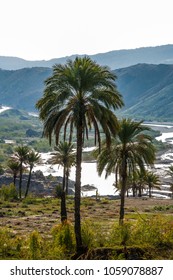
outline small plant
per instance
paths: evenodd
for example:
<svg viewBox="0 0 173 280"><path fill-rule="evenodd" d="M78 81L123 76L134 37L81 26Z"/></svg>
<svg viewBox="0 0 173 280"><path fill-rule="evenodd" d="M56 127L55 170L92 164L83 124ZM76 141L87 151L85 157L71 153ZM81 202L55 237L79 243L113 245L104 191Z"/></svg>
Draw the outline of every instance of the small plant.
<svg viewBox="0 0 173 280"><path fill-rule="evenodd" d="M0 175L3 175L4 173L4 169L2 165L0 163Z"/></svg>
<svg viewBox="0 0 173 280"><path fill-rule="evenodd" d="M109 236L108 241L107 241L109 245L113 246L117 245L121 245L126 246L129 242L130 244L131 232L131 224L129 223L124 223L123 225L119 226L118 223L114 224Z"/></svg>
<svg viewBox="0 0 173 280"><path fill-rule="evenodd" d="M0 190L0 196L2 200L6 201L10 201L17 200L18 198L18 196L16 188L13 183L9 185L2 185L1 189Z"/></svg>
<svg viewBox="0 0 173 280"><path fill-rule="evenodd" d="M57 198L61 198L63 193L62 187L63 186L59 184L59 185L56 186L55 191L55 197Z"/></svg>
<svg viewBox="0 0 173 280"><path fill-rule="evenodd" d="M72 225L68 221L64 221L64 222L58 225L54 226L51 233L52 233L53 238L54 246L61 246L62 249L63 247L63 251L68 253L72 253L74 249L75 244L74 237L74 233Z"/></svg>
<svg viewBox="0 0 173 280"><path fill-rule="evenodd" d="M39 231L33 231L30 235L29 243L30 255L30 256L32 260L36 260L40 259L41 254L40 249L41 251L41 238L39 233L37 232Z"/></svg>
<svg viewBox="0 0 173 280"><path fill-rule="evenodd" d="M89 248L90 248L94 245L95 237L95 233L93 224L89 220L85 220L82 225L81 232L82 232L82 236L83 244Z"/></svg>

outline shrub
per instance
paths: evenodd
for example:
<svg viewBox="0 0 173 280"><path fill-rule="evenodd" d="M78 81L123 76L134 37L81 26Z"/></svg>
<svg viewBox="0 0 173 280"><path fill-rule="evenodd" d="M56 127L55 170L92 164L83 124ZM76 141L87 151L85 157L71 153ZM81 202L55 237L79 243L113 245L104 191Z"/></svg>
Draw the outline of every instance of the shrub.
<svg viewBox="0 0 173 280"><path fill-rule="evenodd" d="M131 229L132 225L131 224L127 222L120 226L118 223L114 224L112 229L110 233L110 235L107 241L107 242L109 245L110 246L121 245L125 245L123 246L130 244L131 234Z"/></svg>
<svg viewBox="0 0 173 280"><path fill-rule="evenodd" d="M39 231L34 231L30 234L29 243L30 256L32 260L36 260L40 259L41 255L41 237L39 233L37 232Z"/></svg>
<svg viewBox="0 0 173 280"><path fill-rule="evenodd" d="M55 247L56 247L60 246L66 254L66 252L71 253L74 251L75 243L74 233L72 225L67 221L63 223L58 225L54 226L51 232L53 237L53 243Z"/></svg>
<svg viewBox="0 0 173 280"><path fill-rule="evenodd" d="M2 165L0 163L0 175L3 175L4 173L4 169Z"/></svg>
<svg viewBox="0 0 173 280"><path fill-rule="evenodd" d="M22 240L14 235L14 233L10 231L11 230L5 228L1 228L0 231L0 259L20 259L21 255L21 249L23 240Z"/></svg>
<svg viewBox="0 0 173 280"><path fill-rule="evenodd" d="M55 197L57 198L61 198L62 196L63 191L62 190L62 186L60 184L56 186L55 191Z"/></svg>
<svg viewBox="0 0 173 280"><path fill-rule="evenodd" d="M13 183L9 185L2 185L2 186L0 190L0 196L2 200L9 201L17 200L18 198L18 194L16 188Z"/></svg>

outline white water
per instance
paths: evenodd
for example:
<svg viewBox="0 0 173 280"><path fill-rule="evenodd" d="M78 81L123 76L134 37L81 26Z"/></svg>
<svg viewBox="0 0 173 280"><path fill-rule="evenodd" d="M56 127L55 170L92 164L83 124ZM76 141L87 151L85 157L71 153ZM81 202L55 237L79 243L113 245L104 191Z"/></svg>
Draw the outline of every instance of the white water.
<svg viewBox="0 0 173 280"><path fill-rule="evenodd" d="M156 137L156 140L164 142L168 142L169 140L169 143L173 144L173 139L169 139L172 138L173 138L173 132L163 132L161 136Z"/></svg>
<svg viewBox="0 0 173 280"><path fill-rule="evenodd" d="M105 171L100 178L98 175L96 167L96 162L92 162L88 163L82 163L82 169L81 182L82 186L87 184L92 185L98 189L98 193L101 195L111 195L115 194L115 190L113 185L114 181L114 174L110 175L106 180L105 177ZM62 167L61 167L57 165L44 164L44 160L45 161L51 157L50 153L46 154L41 154L43 160L43 164L36 166L33 171L40 170L42 171L45 176L47 176L50 174L53 176L62 176L63 172ZM76 170L74 166L73 168L72 166L70 174L69 179L75 181L75 174ZM96 194L96 190L92 191L89 191L90 195L94 194L95 195ZM89 193L87 192L83 192L83 195L87 195Z"/></svg>
<svg viewBox="0 0 173 280"><path fill-rule="evenodd" d="M114 181L114 174L112 174L105 180L105 171L100 178L98 175L95 161L90 163L82 163L82 170L81 185L88 185L86 184L92 185L97 188L100 195L115 195L115 189L113 185ZM161 136L155 138L159 141L168 142L173 145L173 125L168 124L150 123L145 123L144 125L150 126L154 129L160 130L162 132ZM38 170L42 171L44 175L62 176L62 168L56 165L51 165L46 163L47 159L51 157L50 153L44 153L46 154L41 154L43 163L34 168L34 171ZM156 164L155 166L157 173L163 175L165 170L167 170L170 165L166 164ZM173 153L169 152L162 155L161 160L173 160ZM75 181L75 167L72 167L69 179ZM1 106L0 109L0 113L5 111L11 109L11 107ZM92 191L88 192L84 192L83 195L91 195L96 193L96 191ZM94 147L90 148L85 148L85 151L90 151L94 149ZM37 114L33 113L28 113L34 116L38 116ZM166 186L163 188L167 188L170 186ZM169 132L165 132L166 129ZM160 191L160 194L164 191Z"/></svg>
<svg viewBox="0 0 173 280"><path fill-rule="evenodd" d="M113 184L115 180L114 174L110 175L106 180L104 171L101 177L98 176L98 175L96 167L96 162L92 162L90 163L82 163L82 173L81 182L82 186L87 184L95 186L98 190L99 195L112 195L116 194ZM51 157L50 153L44 153L42 154L43 164L39 165L33 169L36 171L37 170L41 170L46 176L50 174L54 176L62 176L62 168L57 165L55 165L45 164L46 160L50 158ZM166 169L167 171L169 164L155 164L155 168L156 168L158 174L163 175ZM171 137L173 137L173 132L165 132L160 136L156 138L156 139L164 142ZM170 153L165 153L162 157L163 161L168 159L173 160L173 153L169 152ZM75 181L75 167L72 167L71 171L70 176L69 178L74 181ZM96 193L96 191L92 191L88 192L83 192L83 195L91 195ZM162 125L157 124L156 127L168 128L168 125ZM160 191L160 194L156 194L158 196L162 195L162 197L166 197L162 194L165 191ZM87 151L94 149L92 148L86 148L85 151L89 150ZM164 189L166 189L170 186L164 186ZM169 129L173 127L173 126L169 126ZM154 127L154 124L150 125Z"/></svg>
<svg viewBox="0 0 173 280"><path fill-rule="evenodd" d="M3 106L1 106L0 109L0 113L1 113L7 110L11 109L11 107Z"/></svg>

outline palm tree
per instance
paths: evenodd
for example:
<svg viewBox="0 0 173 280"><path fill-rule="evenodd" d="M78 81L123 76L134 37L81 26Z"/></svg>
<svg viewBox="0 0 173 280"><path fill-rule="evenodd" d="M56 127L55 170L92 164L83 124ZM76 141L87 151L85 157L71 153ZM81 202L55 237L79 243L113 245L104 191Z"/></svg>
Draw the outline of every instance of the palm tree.
<svg viewBox="0 0 173 280"><path fill-rule="evenodd" d="M100 66L89 58L87 57L80 58L76 57L74 61L70 60L64 65L59 64L54 66L52 76L45 81L46 86L43 97L37 102L36 106L40 112L39 116L44 122L44 128L43 135L49 138L50 145L51 143L52 134L55 134L56 144L58 144L60 132L63 127L64 131L64 141L66 137L67 128L69 127L69 142L71 142L74 128L76 133L76 142L77 146L76 159L75 202L75 225L76 247L78 254L82 248L81 227L80 210L81 188L81 174L82 148L84 143L84 139L88 137L89 131L93 126L95 133L95 142L101 143L100 127L106 136L107 143L110 144L111 138L111 134L115 134L117 132L118 124L117 119L112 110L119 108L123 105L122 99L115 86L115 75L109 71L107 67Z"/></svg>
<svg viewBox="0 0 173 280"><path fill-rule="evenodd" d="M106 173L106 177L115 171L118 174L120 182L121 192L120 194L121 196L119 223L123 225L124 213L125 193L127 189L128 181L129 176L135 172L137 168L142 171L146 170L145 169L145 164L150 165L154 163L155 155L155 149L150 136L145 133L146 130L149 130L149 128L142 125L142 122L136 122L129 119L122 119L119 123L120 128L116 137L112 141L112 143L109 149L104 145L102 150L100 154L98 153L98 149L94 152L97 157L97 169L100 176L105 168Z"/></svg>
<svg viewBox="0 0 173 280"><path fill-rule="evenodd" d="M27 158L27 164L29 164L29 173L26 189L25 194L25 198L27 197L30 185L31 177L33 168L36 163L40 162L40 157L39 153L35 152L34 150L30 150L28 153Z"/></svg>
<svg viewBox="0 0 173 280"><path fill-rule="evenodd" d="M155 175L152 171L148 171L148 169L145 173L144 179L146 184L147 184L149 191L149 196L151 199L151 192L153 188L161 189L160 188L160 182L159 177L156 173Z"/></svg>
<svg viewBox="0 0 173 280"><path fill-rule="evenodd" d="M167 172L168 175L171 176L171 180L173 180L173 165L171 165L170 167L169 165L169 170ZM172 193L172 199L173 197L173 184L171 181L170 185L170 189L169 189Z"/></svg>
<svg viewBox="0 0 173 280"><path fill-rule="evenodd" d="M171 194L173 200L173 184L171 182L169 190L172 192L172 196Z"/></svg>
<svg viewBox="0 0 173 280"><path fill-rule="evenodd" d="M7 166L12 173L13 175L13 181L15 187L16 185L16 179L20 169L20 165L19 163L12 160L9 160L7 164Z"/></svg>
<svg viewBox="0 0 173 280"><path fill-rule="evenodd" d="M56 148L55 146L56 155L55 155L50 159L50 163L55 164L61 165L63 168L63 179L61 197L61 220L63 223L66 219L67 220L66 201L66 193L68 193L68 178L70 170L70 168L74 165L75 161L74 148L73 144L65 142L60 142Z"/></svg>
<svg viewBox="0 0 173 280"><path fill-rule="evenodd" d="M28 155L29 151L29 147L21 145L21 146L16 147L14 154L12 157L12 161L13 160L19 164L19 198L21 199L22 182L23 169L23 165L27 163Z"/></svg>

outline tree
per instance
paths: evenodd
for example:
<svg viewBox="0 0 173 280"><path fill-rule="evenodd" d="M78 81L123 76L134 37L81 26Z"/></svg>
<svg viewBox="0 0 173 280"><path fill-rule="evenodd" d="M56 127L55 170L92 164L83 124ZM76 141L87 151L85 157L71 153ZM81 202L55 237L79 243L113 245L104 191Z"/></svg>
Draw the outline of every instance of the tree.
<svg viewBox="0 0 173 280"><path fill-rule="evenodd" d="M172 196L171 194L173 200L173 184L170 184L170 188L168 189L172 192Z"/></svg>
<svg viewBox="0 0 173 280"><path fill-rule="evenodd" d="M16 180L18 173L19 175L20 166L19 162L13 161L14 160L9 160L7 164L7 166L12 173L13 175L13 181L15 187L16 185Z"/></svg>
<svg viewBox="0 0 173 280"><path fill-rule="evenodd" d="M26 161L29 166L29 173L26 189L25 194L25 198L27 197L30 185L31 177L33 168L36 163L40 162L40 157L39 153L35 152L34 150L30 150L28 153L27 157L27 161Z"/></svg>
<svg viewBox="0 0 173 280"><path fill-rule="evenodd" d="M173 165L171 165L170 167L169 165L169 170L167 172L168 175L171 176L171 180L173 181ZM169 189L172 193L172 199L173 197L173 184L171 181L170 185L170 189Z"/></svg>
<svg viewBox="0 0 173 280"><path fill-rule="evenodd" d="M149 191L149 196L151 199L151 192L153 188L161 189L160 188L160 181L158 175L153 173L152 171L148 171L148 169L145 173L144 179L146 184L147 184Z"/></svg>
<svg viewBox="0 0 173 280"><path fill-rule="evenodd" d="M23 169L23 165L27 163L28 155L29 151L29 147L28 146L24 146L23 145L16 147L14 154L12 157L13 160L19 164L19 197L21 200L22 192L22 181Z"/></svg>
<svg viewBox="0 0 173 280"><path fill-rule="evenodd" d="M132 120L128 119L122 119L119 123L120 128L117 134L117 136L112 139L112 143L109 149L104 144L100 154L99 155L98 149L94 152L97 157L97 169L100 176L105 168L106 173L106 177L115 171L117 177L118 173L120 184L121 193L120 191L121 199L120 208L119 223L123 224L124 215L125 193L127 189L128 185L128 178L136 172L137 167L142 173L145 169L145 164L150 165L154 164L155 154L155 149L150 136L146 134L146 130L150 129L142 124L142 122L136 122Z"/></svg>
<svg viewBox="0 0 173 280"><path fill-rule="evenodd" d="M95 135L95 142L101 143L100 127L106 136L107 144L110 144L111 139L111 135L117 133L118 124L117 119L112 110L119 108L123 105L122 97L118 92L115 85L116 76L106 67L99 65L87 57L80 58L76 57L74 61L70 60L64 65L59 64L54 66L52 76L45 81L45 88L43 97L37 102L36 106L39 110L39 116L44 122L43 136L48 137L51 145L52 134L55 134L56 144L58 144L60 132L63 127L65 141L66 137L68 127L69 129L69 141L71 143L74 129L76 133L76 142L77 146L76 157L76 168L75 191L75 225L76 247L78 254L82 249L81 226L80 211L81 189L81 174L82 148L84 143L84 139L88 138L89 130L94 127Z"/></svg>
<svg viewBox="0 0 173 280"><path fill-rule="evenodd" d="M70 168L74 165L75 161L74 147L73 144L65 142L60 142L57 147L55 147L56 154L50 159L50 163L55 164L61 165L63 168L63 179L61 195L61 220L63 223L66 219L67 220L66 201L66 195L68 192L68 178L70 170Z"/></svg>

